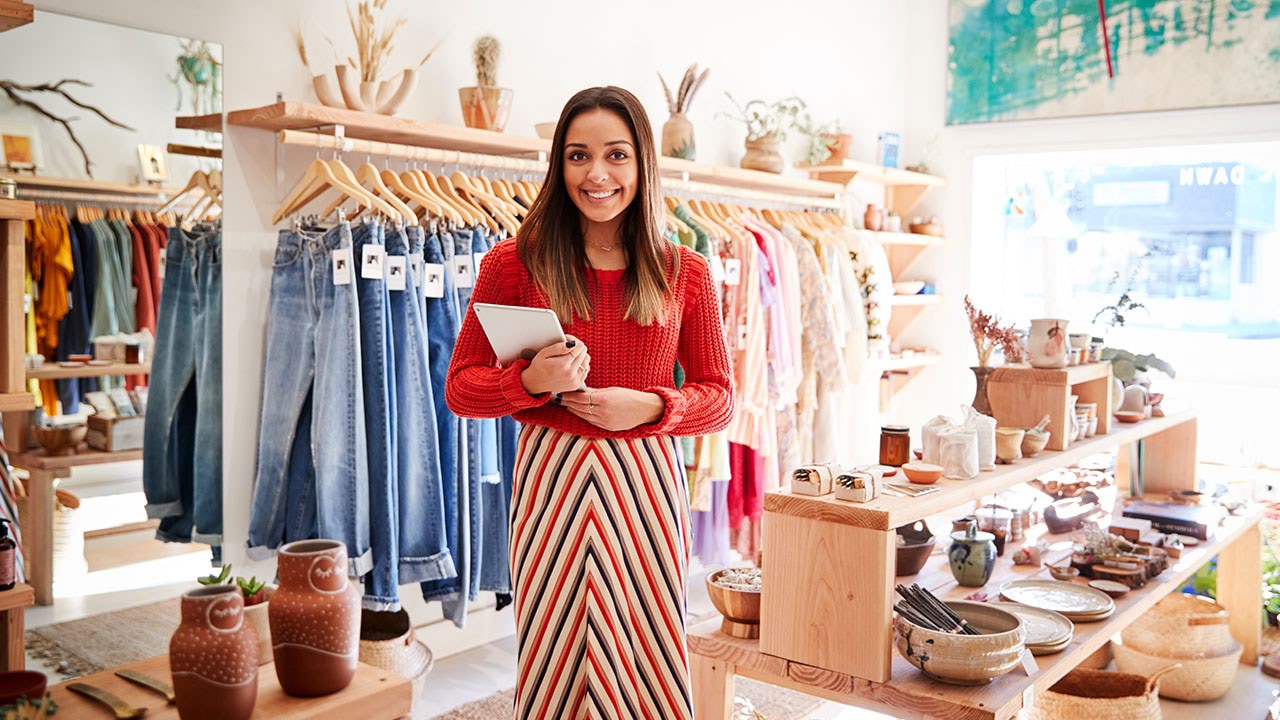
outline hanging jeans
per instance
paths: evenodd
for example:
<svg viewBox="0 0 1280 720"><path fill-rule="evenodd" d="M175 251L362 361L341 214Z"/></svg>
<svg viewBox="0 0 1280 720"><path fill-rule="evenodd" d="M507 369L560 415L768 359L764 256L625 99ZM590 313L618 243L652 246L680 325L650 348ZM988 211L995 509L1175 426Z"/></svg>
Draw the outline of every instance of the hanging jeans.
<svg viewBox="0 0 1280 720"><path fill-rule="evenodd" d="M88 273L82 248L83 232L79 223L73 222L68 226L74 269L70 284L68 310L60 322L58 331L59 341L56 360L63 361L68 360L71 354L81 354L89 352L89 306L86 292L85 277ZM58 381L59 398L65 413L77 413L84 392L88 391L79 378L69 378Z"/></svg>
<svg viewBox="0 0 1280 720"><path fill-rule="evenodd" d="M281 230L276 251L269 304L266 350L255 477L248 533L248 556L254 560L271 559L290 527L304 527L308 513L315 513L316 535L345 543L349 556L348 575L363 576L371 570L369 485L356 287L358 267L353 259L351 228L345 223L322 233ZM341 263L352 278L350 284L335 285L334 265ZM169 301L167 297L161 303L162 312Z"/></svg>
<svg viewBox="0 0 1280 720"><path fill-rule="evenodd" d="M189 235L177 227L171 230L163 290L165 304L159 314L144 427L143 478L148 517L161 519L156 538L169 542L202 542L217 546L222 544L222 292L220 231Z"/></svg>
<svg viewBox="0 0 1280 720"><path fill-rule="evenodd" d="M434 397L428 366L428 349L425 323L420 312L420 292L411 281L406 232L392 229L386 234L388 258L405 257L405 290L390 289L391 325L395 363L397 464L399 515L399 582L404 583L457 576L453 561L445 542L444 512ZM410 227L407 232L420 237L422 228Z"/></svg>

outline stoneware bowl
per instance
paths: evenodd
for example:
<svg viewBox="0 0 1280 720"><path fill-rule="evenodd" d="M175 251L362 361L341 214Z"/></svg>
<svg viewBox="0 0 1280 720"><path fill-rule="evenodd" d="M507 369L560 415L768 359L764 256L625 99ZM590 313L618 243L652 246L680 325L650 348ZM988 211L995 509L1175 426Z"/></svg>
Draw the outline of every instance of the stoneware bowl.
<svg viewBox="0 0 1280 720"><path fill-rule="evenodd" d="M10 705L25 697L30 701L39 701L44 699L47 685L47 677L43 673L32 671L10 671L0 673L0 706Z"/></svg>
<svg viewBox="0 0 1280 720"><path fill-rule="evenodd" d="M1114 417L1121 422L1128 423L1136 423L1144 419L1145 415L1143 412L1137 411L1120 410L1114 413Z"/></svg>
<svg viewBox="0 0 1280 720"><path fill-rule="evenodd" d="M932 484L941 478L944 468L937 465L920 462L913 462L902 465L902 469L908 480L913 483L918 484Z"/></svg>
<svg viewBox="0 0 1280 720"><path fill-rule="evenodd" d="M1056 580L1069 582L1080 576L1080 570L1069 565L1063 566L1059 566L1049 565L1048 568L1051 576Z"/></svg>
<svg viewBox="0 0 1280 720"><path fill-rule="evenodd" d="M998 463L1009 464L1022 457L1021 447L1026 431L1020 428L1002 427L996 427L996 454Z"/></svg>
<svg viewBox="0 0 1280 720"><path fill-rule="evenodd" d="M900 616L895 617L895 644L900 654L912 665L918 668L927 676L940 682L959 685L982 685L1016 668L1025 649L1025 627L1018 617L1004 610L986 604L966 601L947 601L947 606L982 634L966 635L943 633L918 626Z"/></svg>
<svg viewBox="0 0 1280 720"><path fill-rule="evenodd" d="M1047 430L1038 432L1033 428L1026 430L1020 447L1023 457L1032 457L1037 455L1044 450L1050 438L1050 434Z"/></svg>
<svg viewBox="0 0 1280 720"><path fill-rule="evenodd" d="M1088 582L1089 587L1100 591L1113 598L1118 598L1129 592L1131 588L1119 582L1110 580L1099 579Z"/></svg>
<svg viewBox="0 0 1280 720"><path fill-rule="evenodd" d="M87 424L68 425L45 427L31 427L31 436L44 448L47 455L56 456L62 456L74 454L79 444L84 441L87 434Z"/></svg>
<svg viewBox="0 0 1280 720"><path fill-rule="evenodd" d="M535 132L539 138L551 140L553 138L557 123L555 122L535 123Z"/></svg>
<svg viewBox="0 0 1280 720"><path fill-rule="evenodd" d="M918 521L910 525L897 528L895 533L902 538L904 544L896 545L895 575L900 576L908 576L918 574L926 563L936 545L936 538L923 521Z"/></svg>
<svg viewBox="0 0 1280 720"><path fill-rule="evenodd" d="M760 607L761 593L737 590L718 585L714 581L724 570L707 575L706 582L708 592L713 604L723 617L721 631L736 638L751 639L759 637Z"/></svg>

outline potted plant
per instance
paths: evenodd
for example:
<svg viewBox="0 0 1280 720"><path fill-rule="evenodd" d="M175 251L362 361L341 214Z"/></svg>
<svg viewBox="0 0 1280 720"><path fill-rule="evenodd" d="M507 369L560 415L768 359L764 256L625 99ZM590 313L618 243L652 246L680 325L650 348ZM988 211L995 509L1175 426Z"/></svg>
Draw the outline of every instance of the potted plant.
<svg viewBox="0 0 1280 720"><path fill-rule="evenodd" d="M744 105L739 104L730 93L726 93L738 114L729 116L744 124L747 130L745 145L747 151L739 165L744 168L779 174L785 169L785 161L779 152L780 144L786 137L787 132L796 126L798 120L807 107L804 101L794 96L771 102L752 100Z"/></svg>
<svg viewBox="0 0 1280 720"><path fill-rule="evenodd" d="M1276 556L1269 543L1267 544L1262 567L1263 593L1263 604L1268 627L1277 626L1280 615L1280 560Z"/></svg>
<svg viewBox="0 0 1280 720"><path fill-rule="evenodd" d="M272 647L268 614L269 597L275 588L259 580L254 576L248 579L238 576L233 579L231 564L223 565L219 574L198 578L199 583L206 586L226 584L234 584L239 587L243 597L246 617L258 633L258 659L259 665L272 661Z"/></svg>
<svg viewBox="0 0 1280 720"><path fill-rule="evenodd" d="M674 157L690 160L696 160L696 150L692 125L687 116L688 109L694 96L704 83L709 72L709 67L699 74L696 62L687 69L675 95L671 91L659 72L659 78L665 93L669 110L671 116L663 126L661 138L661 151L663 156Z"/></svg>
<svg viewBox="0 0 1280 720"><path fill-rule="evenodd" d="M994 369L990 365L991 356L997 347L1001 349L1007 364L1020 363L1023 358L1023 348L1017 333L1012 325L1005 327L1000 326L998 317L985 313L974 306L967 294L964 299L964 305L969 321L970 331L978 357L978 367L971 367L978 382L972 407L979 412L988 415L993 413L987 396L987 382Z"/></svg>
<svg viewBox="0 0 1280 720"><path fill-rule="evenodd" d="M496 72L501 50L499 41L494 36L486 35L477 39L473 47L473 59L476 71L477 86L460 88L459 95L464 122L468 127L502 132L509 116L514 90L497 86Z"/></svg>

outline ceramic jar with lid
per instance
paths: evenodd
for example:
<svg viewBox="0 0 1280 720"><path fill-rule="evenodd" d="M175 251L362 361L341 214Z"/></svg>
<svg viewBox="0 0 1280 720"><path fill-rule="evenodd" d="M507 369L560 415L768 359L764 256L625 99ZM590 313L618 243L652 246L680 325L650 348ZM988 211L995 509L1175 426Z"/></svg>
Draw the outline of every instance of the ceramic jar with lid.
<svg viewBox="0 0 1280 720"><path fill-rule="evenodd" d="M951 532L952 543L948 551L949 564L953 575L959 585L967 587L981 587L990 579L997 555L994 543L995 537L992 533L977 530L976 524L970 524L965 532Z"/></svg>

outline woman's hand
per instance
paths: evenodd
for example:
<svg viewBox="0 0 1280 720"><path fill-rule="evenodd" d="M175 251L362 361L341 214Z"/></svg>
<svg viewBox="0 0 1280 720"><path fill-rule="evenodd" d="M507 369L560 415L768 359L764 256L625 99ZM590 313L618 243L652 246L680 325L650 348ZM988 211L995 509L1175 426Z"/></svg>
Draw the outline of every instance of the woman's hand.
<svg viewBox="0 0 1280 720"><path fill-rule="evenodd" d="M562 405L575 415L598 427L610 431L622 431L655 422L661 418L665 410L665 401L657 394L619 387L611 387L563 393Z"/></svg>
<svg viewBox="0 0 1280 720"><path fill-rule="evenodd" d="M544 393L561 393L579 390L585 385L585 379L590 370L590 358L585 345L575 337L568 335L565 343L556 343L541 350L531 361L529 366L521 374L521 381L526 391L531 395L538 395Z"/></svg>

